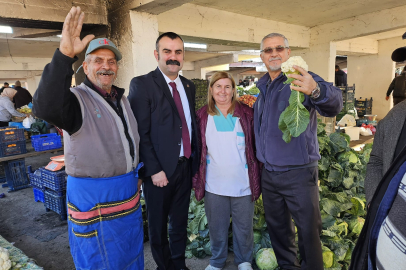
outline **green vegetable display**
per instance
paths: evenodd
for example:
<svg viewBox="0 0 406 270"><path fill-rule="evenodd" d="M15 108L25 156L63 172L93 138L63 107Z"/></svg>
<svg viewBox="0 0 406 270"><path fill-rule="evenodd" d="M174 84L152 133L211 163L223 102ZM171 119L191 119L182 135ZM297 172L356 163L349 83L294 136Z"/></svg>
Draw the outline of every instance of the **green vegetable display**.
<svg viewBox="0 0 406 270"><path fill-rule="evenodd" d="M317 131L321 157L318 164L319 174L320 207L322 220L322 233L321 237L324 266L326 270L344 270L348 269L352 251L365 221L366 210L365 205L364 182L366 167L373 144L366 145L361 152L356 152L349 147L349 136L342 133L334 133L328 136L324 130L325 124L319 123ZM186 250L186 258L196 257L201 258L211 255L207 218L204 211L204 200L197 202L192 190L191 201L189 207L188 244ZM276 262L264 265L258 265L258 256L264 252L263 250L272 248L266 225L262 195L255 203L253 224L254 228L254 253L256 258L253 265L254 269L276 269L267 267L276 267ZM229 238L229 250L233 251L231 226L230 225Z"/></svg>
<svg viewBox="0 0 406 270"><path fill-rule="evenodd" d="M254 85L249 88L249 87L244 88L240 86L235 87L237 88L238 95L240 96L240 97L244 95L255 95L260 93L260 90L256 87L255 83Z"/></svg>

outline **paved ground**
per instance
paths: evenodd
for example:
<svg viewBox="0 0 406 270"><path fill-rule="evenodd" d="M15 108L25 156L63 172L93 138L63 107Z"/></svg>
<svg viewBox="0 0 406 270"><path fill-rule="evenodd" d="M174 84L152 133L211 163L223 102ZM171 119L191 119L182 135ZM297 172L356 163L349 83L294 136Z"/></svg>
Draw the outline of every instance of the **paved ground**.
<svg viewBox="0 0 406 270"><path fill-rule="evenodd" d="M27 256L36 260L37 264L41 266L46 270L68 270L75 269L70 253L67 229L67 222L59 220L59 215L53 212L46 212L42 203L34 201L32 188L29 188L11 193L7 193L7 188L1 188L0 184L0 193L5 193L6 197L0 200L0 234L7 240L23 251ZM25 163L32 166L34 170L47 164L50 157L56 154L45 154L41 156L26 158ZM204 270L209 262L209 257L202 259L187 259L187 265L190 269L197 270ZM150 251L149 242L144 244L145 260L145 270L155 270L156 266L154 262ZM225 270L238 269L233 263L233 254L229 253Z"/></svg>

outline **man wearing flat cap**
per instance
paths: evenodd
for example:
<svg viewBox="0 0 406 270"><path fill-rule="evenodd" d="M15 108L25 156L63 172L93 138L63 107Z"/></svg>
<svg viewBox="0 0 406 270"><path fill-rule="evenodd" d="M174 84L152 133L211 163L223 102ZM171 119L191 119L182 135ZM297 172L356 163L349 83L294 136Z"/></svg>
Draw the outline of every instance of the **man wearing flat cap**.
<svg viewBox="0 0 406 270"><path fill-rule="evenodd" d="M367 215L363 229L358 239L357 244L352 255L352 260L349 270L371 270L378 269L382 270L405 269L406 261L405 247L406 243L406 230L404 224L406 224L406 113L406 101L402 101L393 108L378 124L373 147L367 168L364 186L368 208ZM406 46L393 51L392 60L396 62L406 61Z"/></svg>
<svg viewBox="0 0 406 270"><path fill-rule="evenodd" d="M76 269L129 269L144 270L142 217L139 199L140 195L139 187L142 182L138 180L139 158L139 137L137 124L128 101L124 95L124 90L113 85L118 69L118 61L123 57L112 41L106 38L93 39L94 35L89 35L80 40L80 34L85 14L78 7L73 7L65 19L60 46L56 51L51 62L45 68L38 88L33 99L33 110L35 115L64 130L64 147L66 171L68 175L67 188L67 207L70 249ZM84 82L76 87L70 88L73 73L72 65L77 59L76 55L83 51L89 42L82 66L86 75Z"/></svg>

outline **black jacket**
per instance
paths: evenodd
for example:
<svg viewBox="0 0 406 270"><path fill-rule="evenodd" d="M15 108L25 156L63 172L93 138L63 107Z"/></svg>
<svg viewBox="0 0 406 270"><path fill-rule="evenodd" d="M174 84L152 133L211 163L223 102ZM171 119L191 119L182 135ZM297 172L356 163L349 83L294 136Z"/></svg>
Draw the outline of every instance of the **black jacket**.
<svg viewBox="0 0 406 270"><path fill-rule="evenodd" d="M33 111L34 115L66 131L71 135L79 130L83 123L81 109L79 102L76 96L70 91L70 87L73 73L72 64L79 58L71 58L62 54L58 48L55 52L51 62L45 66L38 88L33 97ZM134 157L134 146L128 133L128 129L120 103L117 101L117 106L111 101L105 98L108 103L120 117L123 123L127 139L129 143L131 156ZM116 87L117 93L117 100L121 100L124 93L124 89ZM94 87L87 77L83 83L96 92L101 95Z"/></svg>
<svg viewBox="0 0 406 270"><path fill-rule="evenodd" d="M402 73L402 74L395 78L393 80L390 85L386 94L386 96L390 96L393 90L393 95L394 97L398 97L405 98L406 96L406 73Z"/></svg>
<svg viewBox="0 0 406 270"><path fill-rule="evenodd" d="M182 130L181 120L171 93L169 88L159 68L147 74L133 78L130 84L130 90L128 98L138 124L138 129L140 137L140 144L139 149L140 157L140 161L144 162L145 169L143 177L149 177L163 170L168 178L172 176L176 168L179 156L181 146ZM198 138L195 111L195 87L193 83L180 75L189 103L191 117L192 135L191 141L192 151L192 177L196 172L198 167L199 157L197 142Z"/></svg>
<svg viewBox="0 0 406 270"><path fill-rule="evenodd" d="M15 104L15 108L19 108L25 105L28 105L31 101L32 103L32 96L29 92L29 91L25 89L20 86L16 86L15 89L17 92L14 97L13 100L13 101Z"/></svg>
<svg viewBox="0 0 406 270"><path fill-rule="evenodd" d="M335 86L339 87L340 86L346 86L347 84L347 75L343 70L339 70L335 72Z"/></svg>

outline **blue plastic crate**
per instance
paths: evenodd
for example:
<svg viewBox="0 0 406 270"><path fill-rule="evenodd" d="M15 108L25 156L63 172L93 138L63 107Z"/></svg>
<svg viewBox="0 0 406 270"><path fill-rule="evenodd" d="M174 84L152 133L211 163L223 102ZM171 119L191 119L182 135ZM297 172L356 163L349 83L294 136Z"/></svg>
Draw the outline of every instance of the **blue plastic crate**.
<svg viewBox="0 0 406 270"><path fill-rule="evenodd" d="M25 140L23 141L8 142L6 143L0 143L0 157L4 157L8 156L15 155L23 154L27 152L26 147L26 142Z"/></svg>
<svg viewBox="0 0 406 270"><path fill-rule="evenodd" d="M40 151L44 151L53 149L57 149L62 147L62 144L61 137L55 133L50 133L52 134L47 134L35 135L31 136L32 145L35 150L35 151L39 152Z"/></svg>
<svg viewBox="0 0 406 270"><path fill-rule="evenodd" d="M9 123L9 127L14 127L24 129L24 127L22 123L23 122L9 122L8 125Z"/></svg>
<svg viewBox="0 0 406 270"><path fill-rule="evenodd" d="M41 180L42 186L50 189L54 191L61 192L66 190L67 180L67 175L64 170L54 172L52 171L47 170L44 168L39 168L39 169L41 173Z"/></svg>
<svg viewBox="0 0 406 270"><path fill-rule="evenodd" d="M17 141L25 141L25 136L24 134L25 130L23 129L18 128L14 127L1 127L0 130L0 143L14 142Z"/></svg>
<svg viewBox="0 0 406 270"><path fill-rule="evenodd" d="M3 166L4 166L7 183L7 185L9 188L9 192L18 190L30 187L30 184L27 176L24 159L18 159L16 160L10 161L6 161L2 162Z"/></svg>
<svg viewBox="0 0 406 270"><path fill-rule="evenodd" d="M44 192L44 203L46 210L47 211L51 210L59 214L61 220L66 220L67 218L67 210L66 199L66 195L60 196L55 192L51 190L45 189Z"/></svg>
<svg viewBox="0 0 406 270"><path fill-rule="evenodd" d="M31 186L41 189L43 188L42 177L41 172L39 169L34 172L35 173L28 173L29 178Z"/></svg>
<svg viewBox="0 0 406 270"><path fill-rule="evenodd" d="M33 187L34 199L37 202L43 202L44 204L45 200L44 197L44 193L42 189L40 189Z"/></svg>

